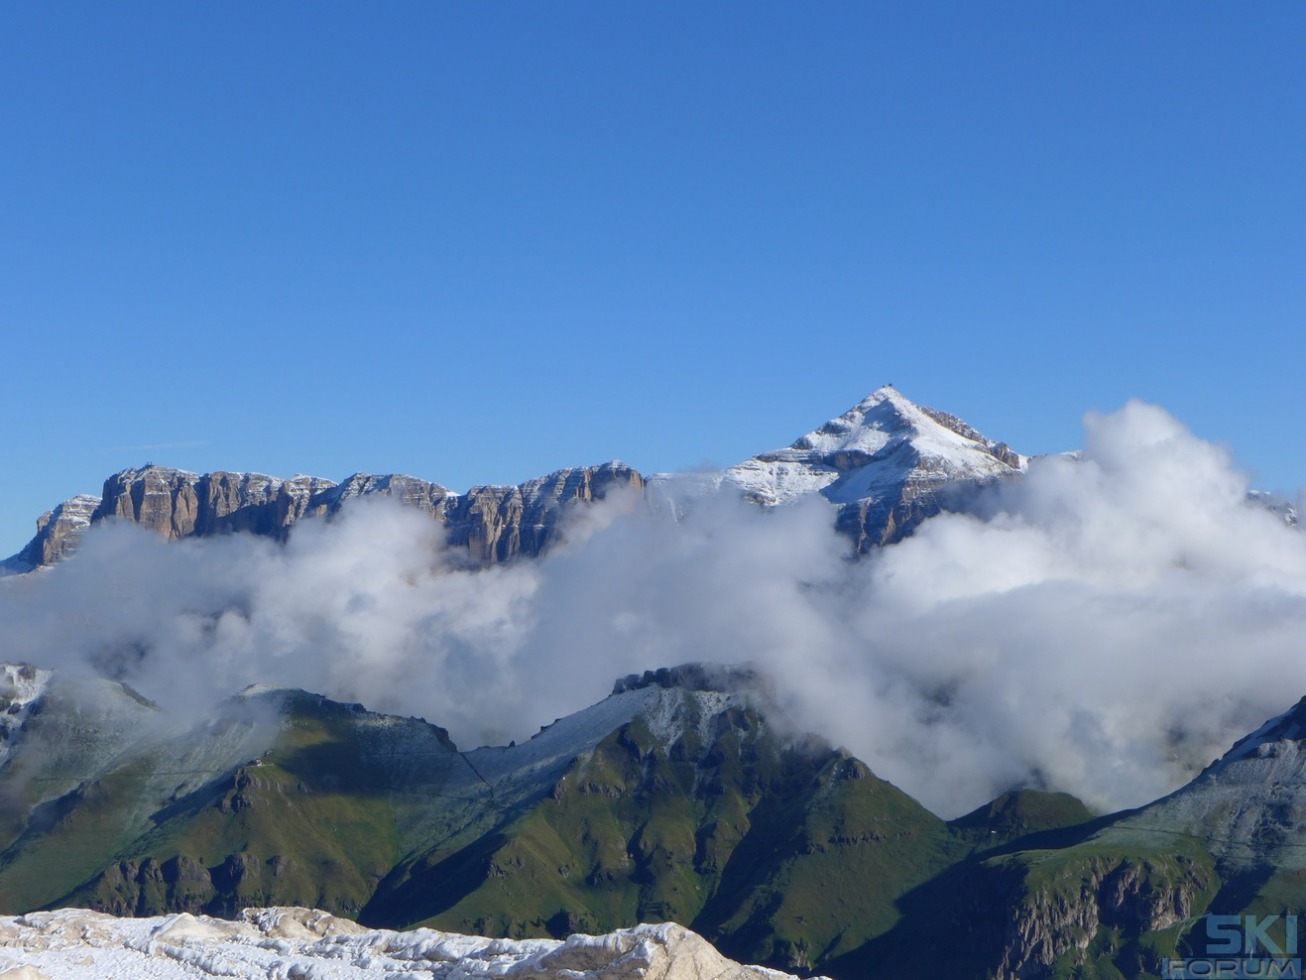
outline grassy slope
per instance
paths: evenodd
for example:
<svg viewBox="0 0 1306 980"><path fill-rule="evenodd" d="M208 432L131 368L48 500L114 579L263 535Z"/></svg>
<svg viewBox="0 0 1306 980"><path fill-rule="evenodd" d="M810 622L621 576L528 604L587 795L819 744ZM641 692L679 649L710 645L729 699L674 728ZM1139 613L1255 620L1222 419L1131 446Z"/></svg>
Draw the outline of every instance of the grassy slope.
<svg viewBox="0 0 1306 980"><path fill-rule="evenodd" d="M365 920L518 936L607 930L637 921L676 920L702 931L729 955L790 966L817 964L894 925L896 895L939 872L959 846L943 822L859 763L822 745L786 745L768 732L752 712L740 712L705 745L688 736L668 753L637 720L608 736L589 756L574 763L546 797L508 817L497 830L468 846L436 849L398 868L363 915Z"/></svg>
<svg viewBox="0 0 1306 980"><path fill-rule="evenodd" d="M304 696L291 699L272 748L179 796L164 796L151 773L159 758L118 765L54 805L45 806L0 859L0 894L12 909L77 903L122 914L148 914L177 909L229 914L251 904L313 904L344 914L357 914L402 853L402 827L411 822L412 799L396 806L391 793L392 773L352 708ZM436 751L443 734L429 728ZM184 758L190 750L179 744L176 753Z"/></svg>
<svg viewBox="0 0 1306 980"><path fill-rule="evenodd" d="M9 819L17 835L0 858L0 900L12 911L44 905L83 904L132 915L183 909L227 914L257 903L317 905L380 925L418 925L513 936L607 930L639 921L676 920L701 931L736 958L859 978L917 975L921 969L976 977L1012 956L1011 936L1025 934L1030 975L1105 977L1142 975L1182 946L1184 930L1209 906L1224 911L1274 911L1301 906L1302 876L1280 873L1241 883L1222 880L1210 856L1195 842L1157 846L1117 836L1065 794L1013 792L948 825L856 761L819 743L799 744L779 739L752 710L733 709L710 729L692 723L669 751L639 719L621 727L572 764L546 793L506 811L487 806L476 787L445 785L460 758L439 732L414 722L379 730L359 710L303 695L285 705L289 712L269 750L168 798L147 766L120 759L22 821L13 819L22 802L11 784ZM1040 929L1065 947L1039 951ZM158 802L142 811L138 801L153 793ZM376 733L403 731L390 743Z"/></svg>

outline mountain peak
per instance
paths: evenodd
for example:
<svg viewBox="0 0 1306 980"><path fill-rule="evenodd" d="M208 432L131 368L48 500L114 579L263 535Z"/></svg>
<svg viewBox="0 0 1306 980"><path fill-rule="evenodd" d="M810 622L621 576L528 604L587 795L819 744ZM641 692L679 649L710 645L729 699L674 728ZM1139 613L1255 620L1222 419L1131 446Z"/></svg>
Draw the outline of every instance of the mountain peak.
<svg viewBox="0 0 1306 980"><path fill-rule="evenodd" d="M877 388L868 395L858 404L857 408L869 408L884 402L901 403L913 407L918 407L898 391L892 383L887 383Z"/></svg>
<svg viewBox="0 0 1306 980"><path fill-rule="evenodd" d="M969 490L1022 471L1026 464L1025 458L952 415L915 404L891 384L882 385L849 410L804 435L785 448L762 453L725 471L722 479L742 491L747 498L767 506L785 504L817 492L841 508L837 524L855 534L857 551L898 540L931 514L963 504Z"/></svg>
<svg viewBox="0 0 1306 980"><path fill-rule="evenodd" d="M676 666L647 670L640 674L630 674L616 680L612 694L617 695L630 691L654 687L666 689L677 688L689 691L731 693L754 691L772 700L774 695L771 679L756 667L750 664L732 665L692 662Z"/></svg>
<svg viewBox="0 0 1306 980"><path fill-rule="evenodd" d="M1023 469L1024 459L1004 444L989 439L973 427L951 414L916 404L898 391L891 383L877 389L849 410L796 440L787 450L808 454L865 453L882 455L901 441L908 442L921 453L948 456L977 451L1013 469ZM764 455L778 456L786 450Z"/></svg>
<svg viewBox="0 0 1306 980"><path fill-rule="evenodd" d="M894 436L910 438L928 430L931 420L927 412L905 397L890 384L877 389L849 410L796 440L789 449L805 452L863 451L873 453L881 451Z"/></svg>

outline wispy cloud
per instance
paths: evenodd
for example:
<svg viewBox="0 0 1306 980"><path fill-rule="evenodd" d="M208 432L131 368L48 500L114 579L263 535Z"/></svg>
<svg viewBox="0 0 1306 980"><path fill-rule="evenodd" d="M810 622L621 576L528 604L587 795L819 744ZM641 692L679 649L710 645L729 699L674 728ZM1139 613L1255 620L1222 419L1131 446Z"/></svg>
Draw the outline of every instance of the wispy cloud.
<svg viewBox="0 0 1306 980"><path fill-rule="evenodd" d="M193 441L183 441L149 444L125 445L109 447L103 451L110 452L150 452L164 450L172 450L202 447L211 444L206 440L195 440Z"/></svg>

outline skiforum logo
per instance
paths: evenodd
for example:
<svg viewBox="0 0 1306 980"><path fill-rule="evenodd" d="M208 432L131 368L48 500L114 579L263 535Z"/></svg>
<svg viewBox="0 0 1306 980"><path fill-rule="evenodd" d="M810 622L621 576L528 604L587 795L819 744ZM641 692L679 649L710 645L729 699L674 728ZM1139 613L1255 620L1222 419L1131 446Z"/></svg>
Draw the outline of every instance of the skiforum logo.
<svg viewBox="0 0 1306 980"><path fill-rule="evenodd" d="M1298 918L1294 915L1207 915L1205 956L1163 960L1162 980L1252 980L1302 980L1302 968L1298 950Z"/></svg>

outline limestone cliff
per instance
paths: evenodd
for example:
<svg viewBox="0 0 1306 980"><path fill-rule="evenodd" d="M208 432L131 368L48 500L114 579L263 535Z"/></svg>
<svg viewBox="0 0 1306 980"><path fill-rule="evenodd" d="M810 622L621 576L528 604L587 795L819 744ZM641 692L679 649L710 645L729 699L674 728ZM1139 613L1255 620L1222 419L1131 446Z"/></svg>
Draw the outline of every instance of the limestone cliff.
<svg viewBox="0 0 1306 980"><path fill-rule="evenodd" d="M1146 857L1096 856L1079 864L1068 863L1050 875L1027 873L1024 898L1010 904L999 960L993 975L1002 978L1042 977L1052 974L1058 961L1080 965L1114 953L1118 967L1126 966L1131 974L1159 973L1161 954L1141 948L1121 951L1110 948L1110 932L1131 938L1165 930L1189 920L1204 909L1218 880L1207 863L1181 854L1160 853ZM1129 960L1128 964L1120 961L1121 952Z"/></svg>
<svg viewBox="0 0 1306 980"><path fill-rule="evenodd" d="M25 547L7 563L13 571L24 571L51 564L67 556L75 546L76 541L91 522L93 514L101 499L90 495L78 495L60 504L37 520L37 533Z"/></svg>
<svg viewBox="0 0 1306 980"><path fill-rule="evenodd" d="M450 545L466 550L470 564L487 564L540 554L557 535L559 520L568 505L592 503L618 487L642 488L645 482L638 472L618 462L567 469L515 486L479 486L459 495L440 485L400 474L379 475L356 473L341 483L301 474L287 480L261 474L220 471L202 474L153 465L121 471L106 479L101 497L83 495L68 500L40 519L36 536L7 564L13 572L51 565L74 551L78 538L90 526L108 520L128 520L170 538L202 537L239 531L281 538L296 521L306 517L332 516L356 498L377 495L392 497L427 513L447 527Z"/></svg>
<svg viewBox="0 0 1306 980"><path fill-rule="evenodd" d="M336 487L333 482L303 475L287 480L262 475L220 471L203 475L157 466L123 470L105 481L102 498L90 518L91 523L117 518L133 521L170 538L210 535L241 530L276 537L313 507L315 499Z"/></svg>

